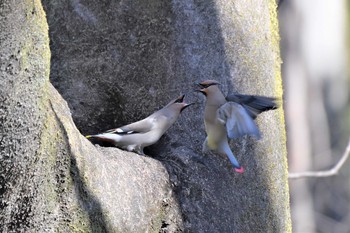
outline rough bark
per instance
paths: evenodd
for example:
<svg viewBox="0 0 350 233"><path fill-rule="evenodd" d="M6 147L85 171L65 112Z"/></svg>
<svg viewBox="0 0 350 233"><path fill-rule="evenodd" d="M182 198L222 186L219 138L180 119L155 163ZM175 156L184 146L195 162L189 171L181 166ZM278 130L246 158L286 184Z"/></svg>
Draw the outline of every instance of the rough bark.
<svg viewBox="0 0 350 233"><path fill-rule="evenodd" d="M220 81L225 92L234 91L282 97L275 1L264 1L247 3L227 1L90 1L67 1L43 1L49 23L52 55L51 81L67 101L79 131L75 128L67 106L48 81L49 55L46 23L39 1L33 1L4 3L2 7L1 36L7 44L1 45L2 64L1 71L5 79L0 81L3 116L1 162L3 184L2 193L2 222L8 231L30 231L46 229L50 231L131 232L159 231L212 232L290 232L290 222L283 110L265 113L257 119L264 138L259 141L247 138L232 143L233 150L247 170L244 175L234 174L227 159L218 155L201 153L201 145L205 137L201 114L203 110L203 98L192 93L191 82L210 78ZM198 103L195 107L186 109L178 121L157 144L149 148L147 152L152 158L140 156L113 148L94 147L79 134L93 133L137 120L148 115L180 93L187 93L187 99ZM39 40L26 49L22 49L28 38ZM26 63L14 62L24 56L35 56ZM30 68L30 75L25 76L25 64ZM20 118L23 128L14 125ZM25 101L20 94L30 96Z"/></svg>

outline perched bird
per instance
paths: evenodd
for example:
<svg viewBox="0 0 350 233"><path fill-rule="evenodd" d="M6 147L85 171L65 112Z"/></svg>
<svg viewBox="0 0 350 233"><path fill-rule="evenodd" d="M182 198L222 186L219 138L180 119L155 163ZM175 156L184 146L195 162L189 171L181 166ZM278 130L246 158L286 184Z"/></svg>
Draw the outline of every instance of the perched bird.
<svg viewBox="0 0 350 233"><path fill-rule="evenodd" d="M184 102L185 95L182 95L177 98L173 100L163 108L155 112L146 118L142 120L117 128L109 130L103 133L94 135L89 135L85 138L94 138L98 140L107 142L111 143L117 147L119 147L128 151L134 151L139 154L144 154L143 150L144 148L157 142L160 138L166 131L176 120L182 111L193 103L189 104Z"/></svg>
<svg viewBox="0 0 350 233"><path fill-rule="evenodd" d="M207 136L203 144L203 151L214 150L227 155L231 162L236 172L243 173L244 169L239 163L233 154L229 146L228 139L232 139L241 137L245 135L252 135L260 139L260 133L254 119L262 112L278 108L275 98L248 95L234 94L229 95L225 98L223 94L218 87L219 83L214 80L207 80L200 83L197 82L195 91L203 93L206 97L206 102L204 114L204 120Z"/></svg>

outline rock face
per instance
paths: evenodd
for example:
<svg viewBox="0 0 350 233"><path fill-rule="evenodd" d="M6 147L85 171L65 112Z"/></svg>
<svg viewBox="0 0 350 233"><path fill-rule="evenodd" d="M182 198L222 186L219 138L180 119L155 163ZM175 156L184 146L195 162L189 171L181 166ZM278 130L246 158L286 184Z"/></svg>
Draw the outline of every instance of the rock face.
<svg viewBox="0 0 350 233"><path fill-rule="evenodd" d="M40 1L26 2L12 2L2 4L1 19L1 61L0 100L1 121L0 212L1 232L159 232L162 228L174 231L182 226L182 219L170 185L168 173L162 164L156 160L112 148L96 148L78 132L72 120L67 104L49 82L50 55L47 23Z"/></svg>
<svg viewBox="0 0 350 233"><path fill-rule="evenodd" d="M47 26L40 0L21 2L12 1L1 3L0 25L1 51L0 109L1 137L0 197L1 201L0 224L6 232L76 231L95 232L290 232L290 220L283 110L265 113L257 119L264 138L259 141L247 138L233 142L232 149L247 170L243 175L234 173L227 159L215 154L201 154L201 146L205 136L202 116L204 99L191 91L191 83L209 78L220 81L225 92L232 91L282 97L275 3L271 0L252 4L227 1L91 1L43 1L49 26L52 56L50 70ZM80 134L94 133L138 120L158 109L180 93L186 93L188 101L198 102L195 106L188 108L157 144L146 149L146 157L112 148L95 147ZM60 93L48 82L49 71L51 81ZM67 100L69 109L60 94Z"/></svg>

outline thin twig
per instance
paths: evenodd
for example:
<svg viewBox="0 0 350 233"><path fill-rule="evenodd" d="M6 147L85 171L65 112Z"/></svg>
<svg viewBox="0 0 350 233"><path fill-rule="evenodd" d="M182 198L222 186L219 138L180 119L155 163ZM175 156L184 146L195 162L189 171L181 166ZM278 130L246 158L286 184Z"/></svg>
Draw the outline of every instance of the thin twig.
<svg viewBox="0 0 350 233"><path fill-rule="evenodd" d="M332 169L324 171L312 171L296 173L289 173L288 178L290 179L294 179L310 177L328 177L330 176L337 175L339 171L344 164L348 158L350 154L350 139L346 149L344 153L339 161Z"/></svg>

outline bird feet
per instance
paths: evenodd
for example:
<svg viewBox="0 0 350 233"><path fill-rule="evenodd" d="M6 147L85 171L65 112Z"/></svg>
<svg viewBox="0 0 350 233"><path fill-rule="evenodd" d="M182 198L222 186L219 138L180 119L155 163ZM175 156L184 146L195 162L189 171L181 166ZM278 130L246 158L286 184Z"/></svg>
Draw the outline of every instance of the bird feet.
<svg viewBox="0 0 350 233"><path fill-rule="evenodd" d="M240 174L244 173L245 169L241 166L240 168L234 168L234 171L240 173Z"/></svg>

